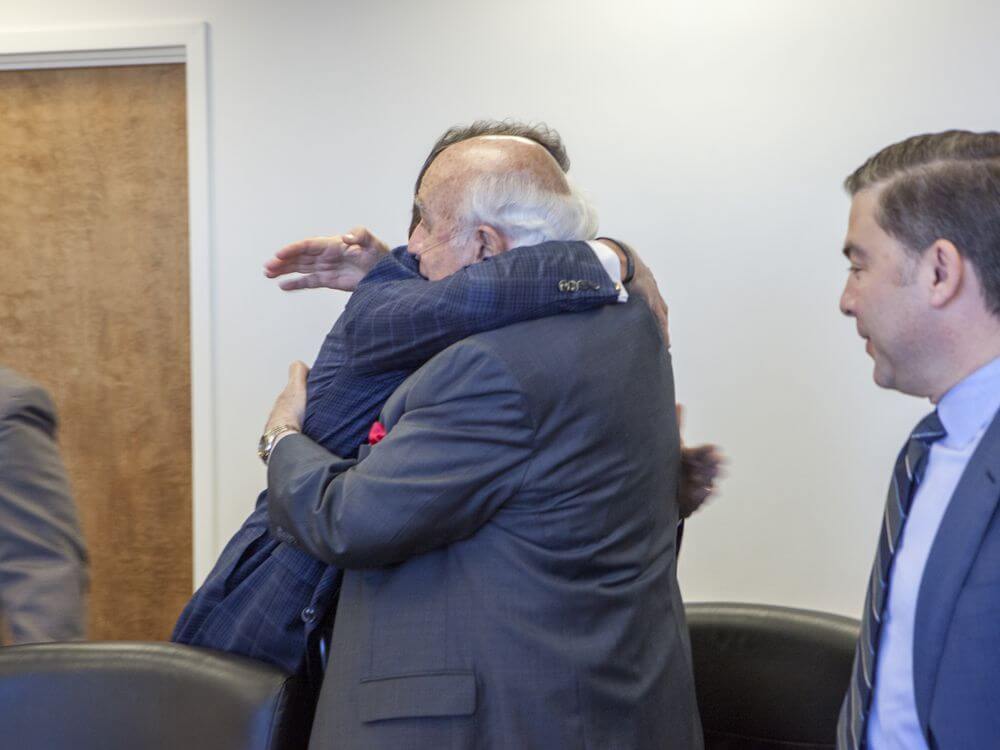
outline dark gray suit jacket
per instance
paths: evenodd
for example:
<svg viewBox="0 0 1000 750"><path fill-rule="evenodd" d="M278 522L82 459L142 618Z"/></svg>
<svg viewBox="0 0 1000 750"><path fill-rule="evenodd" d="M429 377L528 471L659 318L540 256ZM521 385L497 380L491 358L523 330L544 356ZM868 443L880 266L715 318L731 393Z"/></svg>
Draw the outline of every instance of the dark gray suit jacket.
<svg viewBox="0 0 1000 750"><path fill-rule="evenodd" d="M357 462L339 459L303 436L293 435L279 442L268 467L272 525L276 535L345 570L329 664L313 731L312 750L450 749L469 748L637 750L701 748L688 638L676 576L675 539L679 444L670 361L647 305L635 299L596 311L541 319L466 338L435 357L405 381L385 405L381 420L389 434Z"/></svg>
<svg viewBox="0 0 1000 750"><path fill-rule="evenodd" d="M68 482L55 439L56 425L55 410L49 397L40 386L0 366L0 615L12 643L22 643L79 639L85 636L85 594L87 586L87 557Z"/></svg>

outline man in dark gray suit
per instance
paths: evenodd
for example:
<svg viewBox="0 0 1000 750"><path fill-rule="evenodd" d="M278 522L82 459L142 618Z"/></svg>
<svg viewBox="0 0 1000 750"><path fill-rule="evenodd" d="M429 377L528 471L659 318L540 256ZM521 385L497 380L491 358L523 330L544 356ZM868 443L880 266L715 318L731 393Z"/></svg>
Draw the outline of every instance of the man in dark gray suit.
<svg viewBox="0 0 1000 750"><path fill-rule="evenodd" d="M305 366L296 362L266 428L290 427L275 445L268 465L272 527L278 537L346 570L334 629L331 661L317 710L311 748L518 748L685 748L701 748L688 638L676 576L675 536L679 446L670 359L655 317L641 298L634 294L629 302L590 312L539 319L467 338L440 353L406 380L387 402L371 441L356 460L342 460L298 433L305 397ZM567 191L561 170L535 143L483 137L450 146L430 165L417 196L421 219L409 242L423 274L432 280L511 248L502 219ZM568 296L579 289L569 278L559 286Z"/></svg>
<svg viewBox="0 0 1000 750"><path fill-rule="evenodd" d="M0 617L3 621L7 644L80 639L85 636L85 593L87 585L87 557L71 493L55 439L56 427L55 411L49 396L41 387L8 369L0 367Z"/></svg>

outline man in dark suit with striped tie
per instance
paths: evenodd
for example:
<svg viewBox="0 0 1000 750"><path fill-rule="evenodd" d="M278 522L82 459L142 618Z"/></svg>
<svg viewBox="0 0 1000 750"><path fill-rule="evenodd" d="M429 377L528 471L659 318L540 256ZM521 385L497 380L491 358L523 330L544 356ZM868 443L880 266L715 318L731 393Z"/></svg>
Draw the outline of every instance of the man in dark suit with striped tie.
<svg viewBox="0 0 1000 750"><path fill-rule="evenodd" d="M840 304L843 314L853 317L873 361L876 384L929 399L936 408L916 426L901 450L892 477L866 600L852 678L842 709L838 729L838 748L963 749L1000 747L1000 543L1000 253L1000 134L953 131L913 137L879 151L850 176L844 184L853 198L844 252L852 265Z"/></svg>

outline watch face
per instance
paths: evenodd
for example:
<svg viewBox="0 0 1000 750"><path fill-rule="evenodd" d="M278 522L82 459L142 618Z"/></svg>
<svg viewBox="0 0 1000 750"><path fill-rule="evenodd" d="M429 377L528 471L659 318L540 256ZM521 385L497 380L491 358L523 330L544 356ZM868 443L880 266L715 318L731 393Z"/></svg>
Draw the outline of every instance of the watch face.
<svg viewBox="0 0 1000 750"><path fill-rule="evenodd" d="M269 442L267 434L261 436L258 443L257 451L258 455L261 459L266 461L266 459L268 452L268 444Z"/></svg>

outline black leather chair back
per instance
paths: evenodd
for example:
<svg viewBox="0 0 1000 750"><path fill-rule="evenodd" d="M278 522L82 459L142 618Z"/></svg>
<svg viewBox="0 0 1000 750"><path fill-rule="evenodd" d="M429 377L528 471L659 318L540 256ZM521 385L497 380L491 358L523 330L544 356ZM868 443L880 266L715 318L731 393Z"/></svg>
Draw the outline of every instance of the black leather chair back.
<svg viewBox="0 0 1000 750"><path fill-rule="evenodd" d="M300 684L274 667L243 657L168 643L105 642L43 644L0 648L0 747L24 750L303 750L307 743L313 708L311 698Z"/></svg>
<svg viewBox="0 0 1000 750"><path fill-rule="evenodd" d="M836 725L841 704L850 679L858 625L857 621L826 613L750 604L690 604L686 610L691 637L697 695L707 750L825 750L835 748Z"/></svg>

